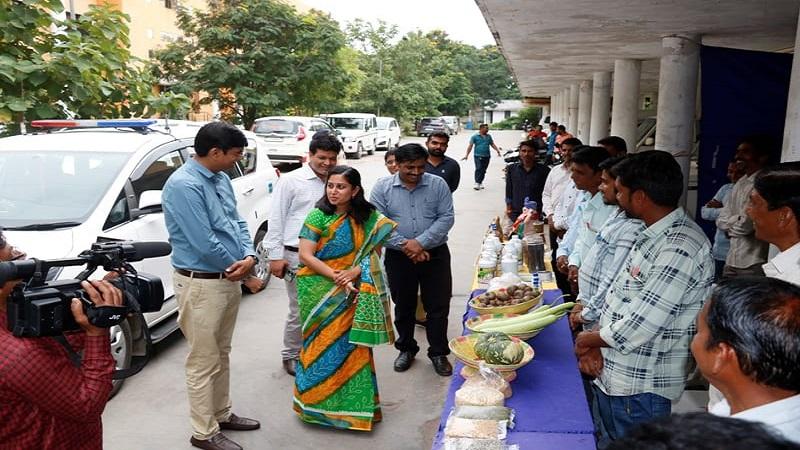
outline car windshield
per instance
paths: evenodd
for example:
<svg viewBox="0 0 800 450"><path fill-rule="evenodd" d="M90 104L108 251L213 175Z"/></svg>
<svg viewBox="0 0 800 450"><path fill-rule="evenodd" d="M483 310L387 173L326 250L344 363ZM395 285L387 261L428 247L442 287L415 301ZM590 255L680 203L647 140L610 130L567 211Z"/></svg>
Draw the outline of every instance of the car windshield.
<svg viewBox="0 0 800 450"><path fill-rule="evenodd" d="M265 120L259 121L256 122L252 131L258 134L269 134L292 135L297 134L298 130L298 123L293 121L280 119L269 119Z"/></svg>
<svg viewBox="0 0 800 450"><path fill-rule="evenodd" d="M421 125L443 125L444 123L445 122L441 119L430 118L426 119L422 119L421 123L423 124Z"/></svg>
<svg viewBox="0 0 800 450"><path fill-rule="evenodd" d="M377 121L377 128L383 130L389 129L389 125L391 121L391 119L378 118Z"/></svg>
<svg viewBox="0 0 800 450"><path fill-rule="evenodd" d="M1 151L0 159L0 224L8 228L53 224L82 223L93 212L131 154L114 152L18 151Z"/></svg>
<svg viewBox="0 0 800 450"><path fill-rule="evenodd" d="M363 129L365 119L360 118L340 117L329 117L329 122L334 128L341 129Z"/></svg>

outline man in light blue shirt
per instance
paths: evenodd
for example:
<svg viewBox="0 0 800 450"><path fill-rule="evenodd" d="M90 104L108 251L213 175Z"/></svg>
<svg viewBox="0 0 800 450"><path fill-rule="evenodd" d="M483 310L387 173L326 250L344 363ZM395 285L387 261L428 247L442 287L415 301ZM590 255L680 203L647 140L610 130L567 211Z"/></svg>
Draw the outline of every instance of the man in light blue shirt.
<svg viewBox="0 0 800 450"><path fill-rule="evenodd" d="M728 164L727 173L727 177L731 182L721 186L712 199L701 208L701 218L714 222L719 218L722 207L728 203L730 192L736 182L741 178L743 172L733 161ZM730 246L730 240L724 230L717 229L714 238L712 252L715 262L715 281L718 281L721 277Z"/></svg>
<svg viewBox="0 0 800 450"><path fill-rule="evenodd" d="M228 449L241 448L222 433L219 429L252 430L261 427L258 421L232 414L229 390L229 352L241 296L241 280L248 276L257 261L246 223L239 215L230 179L224 171L231 168L240 160L247 141L243 133L232 125L222 122L214 122L203 126L196 135L194 145L196 156L181 167L168 179L163 191L163 205L165 220L173 250L172 257L174 290L179 309L178 322L190 348L185 364L187 389L193 433L190 441L193 446L206 449Z"/></svg>
<svg viewBox="0 0 800 450"><path fill-rule="evenodd" d="M372 190L370 200L382 214L397 222L398 226L387 241L385 259L388 281L395 307L395 324L398 336L395 346L400 352L394 363L394 370L398 372L407 371L420 348L414 338L415 316L418 291L427 317L426 332L429 345L428 354L438 375L447 376L452 375L452 367L447 359L449 353L447 331L450 301L452 294L452 277L447 235L454 223L452 196L446 182L440 177L424 172L428 152L420 144L405 144L395 151L398 172L392 176L379 179Z"/></svg>
<svg viewBox="0 0 800 450"><path fill-rule="evenodd" d="M573 292L577 292L578 274L582 261L594 243L597 233L617 207L605 203L599 188L602 178L602 170L599 164L611 157L604 148L584 146L573 154L571 160L572 177L577 189L581 190L583 198L581 203L572 217L569 229L557 251L557 259L562 261L560 265L566 264L568 268L568 278L573 287Z"/></svg>

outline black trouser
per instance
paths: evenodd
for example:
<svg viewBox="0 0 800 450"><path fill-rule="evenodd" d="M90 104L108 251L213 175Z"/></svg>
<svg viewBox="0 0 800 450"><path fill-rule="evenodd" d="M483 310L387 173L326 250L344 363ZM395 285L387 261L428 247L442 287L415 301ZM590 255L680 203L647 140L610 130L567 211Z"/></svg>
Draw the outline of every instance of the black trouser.
<svg viewBox="0 0 800 450"><path fill-rule="evenodd" d="M419 291L427 318L425 326L429 346L428 357L437 356L449 354L447 334L448 320L452 290L452 279L449 247L445 244L428 250L431 260L415 264L401 251L390 249L386 250L385 264L391 293L395 307L395 324L398 336L394 346L400 351L419 352L419 346L414 338L416 305Z"/></svg>
<svg viewBox="0 0 800 450"><path fill-rule="evenodd" d="M556 252L558 248L557 237L553 227L551 225L549 228L550 241L552 248L552 266L558 289L565 295L571 295L572 293L571 286L568 279L568 276L559 271L556 262ZM571 298L566 301L575 301Z"/></svg>

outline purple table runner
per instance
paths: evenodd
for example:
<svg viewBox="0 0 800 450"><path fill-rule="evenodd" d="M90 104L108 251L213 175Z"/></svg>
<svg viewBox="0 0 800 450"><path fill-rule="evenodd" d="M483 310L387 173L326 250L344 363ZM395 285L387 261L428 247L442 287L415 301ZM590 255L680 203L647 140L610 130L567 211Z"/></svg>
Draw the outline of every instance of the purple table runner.
<svg viewBox="0 0 800 450"><path fill-rule="evenodd" d="M517 379L511 382L513 396L506 400L506 405L516 411L515 428L509 432L508 443L520 443L520 449L574 449L579 450L596 448L593 436L594 429L575 355L568 321L564 318L544 330L528 342L534 349L534 359L517 372ZM443 430L454 403L454 395L464 382L459 372L463 366L459 361L454 368L454 372L441 416L439 430L433 444L433 450L440 449L443 443ZM561 295L559 290L550 290L544 292L544 304L552 303ZM469 306L461 322L477 315ZM483 290L475 290L471 297L481 294Z"/></svg>

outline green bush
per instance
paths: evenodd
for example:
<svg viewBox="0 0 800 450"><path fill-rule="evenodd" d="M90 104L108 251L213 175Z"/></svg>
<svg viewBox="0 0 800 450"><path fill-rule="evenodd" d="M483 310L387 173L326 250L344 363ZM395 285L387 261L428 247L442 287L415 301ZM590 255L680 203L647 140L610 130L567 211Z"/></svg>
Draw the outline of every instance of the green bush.
<svg viewBox="0 0 800 450"><path fill-rule="evenodd" d="M517 116L511 117L502 121L491 124L491 128L504 130L511 129L521 129L526 119L533 125L537 124L541 118L542 111L541 107L531 106L533 107L527 107L521 110Z"/></svg>

